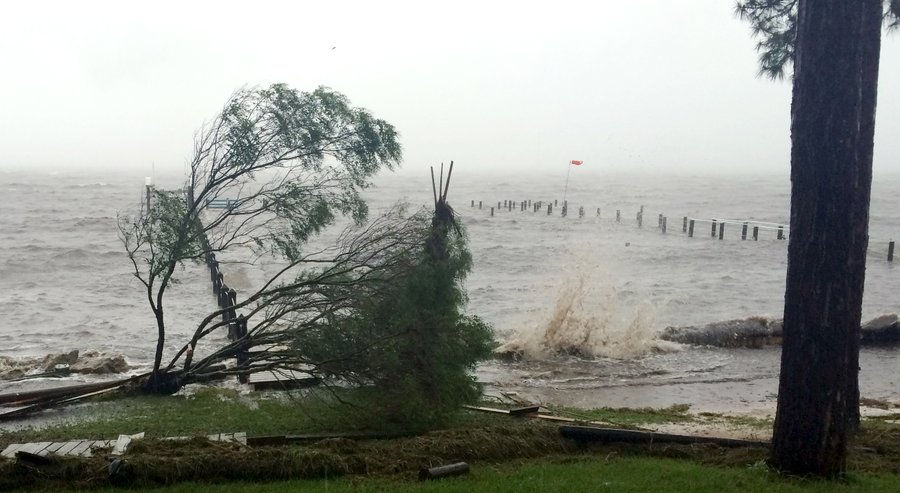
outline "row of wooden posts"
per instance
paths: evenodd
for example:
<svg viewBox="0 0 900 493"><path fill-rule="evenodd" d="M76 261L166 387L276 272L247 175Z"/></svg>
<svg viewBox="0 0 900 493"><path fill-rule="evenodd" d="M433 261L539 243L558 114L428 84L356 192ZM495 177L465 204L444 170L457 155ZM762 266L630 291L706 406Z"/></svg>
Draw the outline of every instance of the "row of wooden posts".
<svg viewBox="0 0 900 493"><path fill-rule="evenodd" d="M694 237L696 223L710 222L710 236L723 241L727 222L729 221L714 218L709 220L703 220L682 216L682 232L689 237ZM749 236L754 241L758 241L760 229L776 230L778 240L786 240L786 225L780 224L758 223L752 226L752 231L750 225L752 221L737 221L741 226L741 240L747 240ZM544 208L544 201L537 201L525 200L518 202L511 200L497 201L496 211L504 210L511 211L515 209L522 211L532 210L534 212L538 212ZM658 214L658 229L665 234L668 228L667 217L663 214ZM893 262L895 243L892 239L888 244L887 258L888 262ZM636 215L636 220L638 228L643 227L644 206L641 206ZM558 200L546 203L547 215L551 215L554 207L558 207ZM568 211L568 203L564 199L561 209L561 216L566 218ZM615 222L621 222L621 210L616 209ZM585 207L579 206L578 217L582 218L585 214ZM494 216L496 207L490 206L490 215ZM478 201L477 208L483 210L483 201ZM602 209L596 208L596 216L600 217ZM475 200L471 200L471 208L476 207Z"/></svg>
<svg viewBox="0 0 900 493"><path fill-rule="evenodd" d="M247 335L247 320L244 315L236 313L237 297L237 292L226 284L224 276L220 269L220 265L205 233L199 216L195 216L196 230L200 232L200 242L204 255L204 259L210 273L213 293L222 312L222 322L228 324L228 338L232 341L239 341ZM235 355L239 366L248 358L248 348L243 345L238 345ZM194 199L192 187L187 187L186 191L188 203L193 205ZM238 377L240 383L247 383L249 377L242 372Z"/></svg>

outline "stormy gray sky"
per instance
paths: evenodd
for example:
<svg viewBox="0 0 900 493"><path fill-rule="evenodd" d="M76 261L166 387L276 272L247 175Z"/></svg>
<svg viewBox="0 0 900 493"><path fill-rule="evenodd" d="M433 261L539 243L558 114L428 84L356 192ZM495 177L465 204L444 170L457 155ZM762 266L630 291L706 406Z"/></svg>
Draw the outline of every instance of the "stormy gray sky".
<svg viewBox="0 0 900 493"><path fill-rule="evenodd" d="M663 172L788 172L790 83L757 78L757 58L747 25L733 15L733 0L680 0L512 2L459 1L453 2L349 1L283 2L12 2L4 4L0 18L0 169L38 166L62 170L76 167L180 169L189 158L194 130L216 113L236 87L284 82L303 91L327 84L398 127L405 150L404 168L413 170L448 160L485 170L554 170L574 158L597 170ZM875 173L900 170L900 35L886 34L883 41L875 157Z"/></svg>

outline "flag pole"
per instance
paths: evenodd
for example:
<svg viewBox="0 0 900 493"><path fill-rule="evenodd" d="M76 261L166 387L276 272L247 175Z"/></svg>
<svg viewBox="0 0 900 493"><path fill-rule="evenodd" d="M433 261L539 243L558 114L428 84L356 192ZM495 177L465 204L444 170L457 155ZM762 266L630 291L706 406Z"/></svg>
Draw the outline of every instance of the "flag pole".
<svg viewBox="0 0 900 493"><path fill-rule="evenodd" d="M568 170L565 184L563 202L565 205L566 201L567 190L569 179L569 178L572 166L572 165L570 161L567 165Z"/></svg>

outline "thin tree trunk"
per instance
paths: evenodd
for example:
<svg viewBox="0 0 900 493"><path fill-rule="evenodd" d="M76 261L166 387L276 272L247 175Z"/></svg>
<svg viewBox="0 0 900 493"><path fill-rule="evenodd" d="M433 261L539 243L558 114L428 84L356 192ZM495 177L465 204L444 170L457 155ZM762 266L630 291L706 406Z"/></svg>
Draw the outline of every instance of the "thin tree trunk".
<svg viewBox="0 0 900 493"><path fill-rule="evenodd" d="M868 221L881 22L881 0L799 0L793 89L791 175L792 185L791 222L784 318L784 335L779 392L771 458L774 466L784 472L834 477L845 472L847 445L858 420L858 378L859 332L868 238Z"/></svg>

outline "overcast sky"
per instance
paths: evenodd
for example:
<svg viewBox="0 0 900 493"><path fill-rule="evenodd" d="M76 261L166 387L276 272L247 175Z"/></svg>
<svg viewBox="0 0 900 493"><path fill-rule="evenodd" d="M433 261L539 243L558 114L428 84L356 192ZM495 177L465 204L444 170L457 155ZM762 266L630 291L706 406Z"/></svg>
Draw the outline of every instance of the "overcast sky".
<svg viewBox="0 0 900 493"><path fill-rule="evenodd" d="M398 128L405 151L404 168L413 170L453 159L462 166L490 170L554 170L575 158L600 171L699 172L788 171L790 84L757 77L757 56L748 26L733 15L733 0L673 0L513 2L333 1L278 2L5 2L0 15L0 169L38 166L61 169L83 166L180 169L189 158L194 130L214 115L237 87L284 82L303 91L327 84ZM874 171L900 171L900 35L886 34L883 39Z"/></svg>

